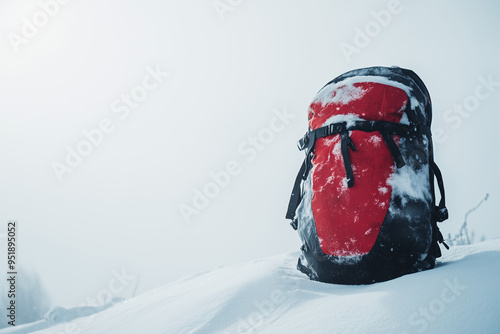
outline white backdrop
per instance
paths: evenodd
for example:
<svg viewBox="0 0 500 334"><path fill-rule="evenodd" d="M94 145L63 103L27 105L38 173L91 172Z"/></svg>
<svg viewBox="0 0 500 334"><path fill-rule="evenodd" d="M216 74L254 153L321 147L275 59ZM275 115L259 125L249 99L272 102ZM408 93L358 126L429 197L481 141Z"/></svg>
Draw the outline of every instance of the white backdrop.
<svg viewBox="0 0 500 334"><path fill-rule="evenodd" d="M321 1L207 0L203 1L61 0L21 1L7 0L0 2L0 233L5 233L8 219L19 221L19 265L39 275L54 304L69 306L84 303L109 287L117 272L125 271L137 283L138 294L182 277L226 265L297 250L301 242L284 217L293 182L303 157L295 143L307 129L307 107L315 93L329 80L351 69L376 65L412 68L428 86L433 100L436 160L443 170L451 219L442 224L443 235L458 233L466 212L489 192L491 198L469 217L469 227L476 237L499 238L500 228L495 208L499 205L498 138L500 86L498 1ZM213 182L212 174L219 175L219 185ZM213 198L202 199L198 191Z"/></svg>

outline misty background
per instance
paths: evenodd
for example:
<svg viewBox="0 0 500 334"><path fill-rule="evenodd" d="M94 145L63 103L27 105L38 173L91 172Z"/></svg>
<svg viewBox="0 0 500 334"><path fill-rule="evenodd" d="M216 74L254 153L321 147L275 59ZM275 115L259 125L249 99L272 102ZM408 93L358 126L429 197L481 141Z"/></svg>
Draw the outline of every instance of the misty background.
<svg viewBox="0 0 500 334"><path fill-rule="evenodd" d="M489 193L489 200L468 217L469 231L474 231L476 240L500 238L500 228L495 209L500 204L497 137L500 105L499 23L500 3L493 1L331 1L195 0L189 1L75 0L52 7L53 14L44 23L41 6L55 1L4 0L0 4L0 209L1 266L6 274L5 237L8 220L18 220L18 266L25 269L27 280L19 274L18 285L32 284L44 308L48 304L68 307L87 303L104 289L122 297L131 297L134 284L137 295L182 277L241 262L298 250L301 241L284 217L293 183L303 157L295 143L307 131L307 108L316 92L328 81L349 70L362 67L396 65L414 70L426 83L433 101L435 145L435 159L443 173L450 219L439 226L444 235L459 233L466 212ZM53 164L66 164L67 155L86 139L84 132L99 128L105 118L111 128L74 169L58 178ZM230 163L237 170L223 187L212 188L212 197L195 208L193 202L213 180L211 175L227 170ZM110 289L110 283L124 270L132 283L125 289ZM144 93L132 109L122 99L133 92ZM23 37L23 26L37 18L40 27L30 30L31 38ZM388 7L396 11L382 24L375 21ZM349 44L358 51L347 56L340 46ZM188 206L194 208L186 221L180 210ZM452 106L466 104L471 111L457 112ZM150 80L154 70L163 73L159 81ZM478 85L487 98L474 99ZM362 34L366 35L363 47L358 46ZM276 115L289 115L285 122ZM145 82L153 89L141 89ZM484 80L496 83L484 87Z"/></svg>

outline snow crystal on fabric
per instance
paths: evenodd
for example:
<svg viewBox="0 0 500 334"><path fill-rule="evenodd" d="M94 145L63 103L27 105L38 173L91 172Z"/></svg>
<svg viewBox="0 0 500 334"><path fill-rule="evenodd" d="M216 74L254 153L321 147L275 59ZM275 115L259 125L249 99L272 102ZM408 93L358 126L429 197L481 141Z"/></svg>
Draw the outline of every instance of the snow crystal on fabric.
<svg viewBox="0 0 500 334"><path fill-rule="evenodd" d="M386 194L388 192L388 188L386 187L379 187L378 189L381 194Z"/></svg>
<svg viewBox="0 0 500 334"><path fill-rule="evenodd" d="M329 85L325 87L317 94L313 103L321 103L322 106L332 103L343 105L347 104L353 100L357 100L363 97L369 89L364 89L360 87L357 87L351 84L343 85L333 84L335 85Z"/></svg>
<svg viewBox="0 0 500 334"><path fill-rule="evenodd" d="M410 124L407 113L405 111L402 116L399 123L401 124L405 124L406 125Z"/></svg>
<svg viewBox="0 0 500 334"><path fill-rule="evenodd" d="M382 137L381 136L377 134L373 134L368 141L376 147L378 147L382 141Z"/></svg>
<svg viewBox="0 0 500 334"><path fill-rule="evenodd" d="M352 256L350 252L345 252L345 254L341 252L338 256L334 256L328 255L327 256L330 260L331 261L338 264L343 264L347 265L351 264L355 264L361 260L363 256L364 255L353 255Z"/></svg>
<svg viewBox="0 0 500 334"><path fill-rule="evenodd" d="M400 168L397 168L390 178L389 177L388 182L392 187L393 196L400 196L404 199L409 198L426 202L432 199L428 185L429 176L428 172L428 168L422 168L418 170L413 169L406 165Z"/></svg>
<svg viewBox="0 0 500 334"><path fill-rule="evenodd" d="M322 126L326 126L330 124L333 124L342 122L346 122L346 126L348 127L350 126L354 126L355 122L357 121L361 121L365 120L363 119L358 116L354 114L343 114L341 115L334 115L326 120L323 124Z"/></svg>
<svg viewBox="0 0 500 334"><path fill-rule="evenodd" d="M339 82L325 86L317 95L316 99L312 102L321 102L323 106L329 103L337 102L332 99L336 99L336 95L333 95L335 90L343 89L343 93L337 98L339 102L344 103L361 98L367 91L360 88L355 87L354 84L357 83L372 82L392 86L401 89L406 92L409 97L410 95L410 103L411 109L415 110L418 106L424 111L424 107L413 95L412 88L401 83L393 81L388 78L380 76L353 76L345 79ZM354 96L343 96L348 93ZM402 124L407 124L402 119ZM345 98L347 102L343 102Z"/></svg>
<svg viewBox="0 0 500 334"><path fill-rule="evenodd" d="M312 186L312 178L310 176L304 181L302 195L302 200L299 205L296 212L299 219L298 226L298 232L302 240L308 240L310 235L316 235L315 223L311 204L313 195ZM314 276L317 276L317 274L312 267L308 265L307 260L303 255L300 258L303 264L307 267L312 271Z"/></svg>
<svg viewBox="0 0 500 334"><path fill-rule="evenodd" d="M298 215L301 219L301 224L299 224L299 229L311 224L306 224L303 222L312 222L314 218L313 215L311 203L313 195L311 177L308 177L303 185L303 189L302 200L297 210Z"/></svg>

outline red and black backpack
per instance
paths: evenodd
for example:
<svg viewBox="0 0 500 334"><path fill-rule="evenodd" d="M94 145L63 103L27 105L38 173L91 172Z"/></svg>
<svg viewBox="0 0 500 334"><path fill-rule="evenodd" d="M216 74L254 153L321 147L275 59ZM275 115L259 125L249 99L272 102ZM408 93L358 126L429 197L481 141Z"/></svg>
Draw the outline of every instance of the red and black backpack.
<svg viewBox="0 0 500 334"><path fill-rule="evenodd" d="M431 128L432 110L430 96L422 80L412 71L396 67L371 67L347 72L326 84L316 95L308 110L309 130L298 143L299 150L304 150L306 156L295 181L286 217L298 232L303 243L297 267L313 280L343 284L364 284L388 280L406 274L432 268L441 253L438 242L446 245L436 223L448 219L442 176L434 161ZM436 179L441 196L438 206L435 199L434 179Z"/></svg>

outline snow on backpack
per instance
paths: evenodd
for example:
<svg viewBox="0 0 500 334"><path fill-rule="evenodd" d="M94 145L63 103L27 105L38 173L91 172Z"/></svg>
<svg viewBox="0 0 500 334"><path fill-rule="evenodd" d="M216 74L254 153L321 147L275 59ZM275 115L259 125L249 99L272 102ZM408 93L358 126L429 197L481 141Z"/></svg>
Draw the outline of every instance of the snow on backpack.
<svg viewBox="0 0 500 334"><path fill-rule="evenodd" d="M438 243L445 243L436 223L448 219L442 176L433 158L433 148L430 128L432 113L430 96L423 82L413 71L396 67L371 67L347 72L326 84L316 95L309 109L309 130L298 143L299 149L305 151L306 156L295 181L286 217L298 232L303 243L297 268L313 280L342 284L365 284L389 280L410 273L433 268L441 252ZM434 186L435 177L442 197L436 206Z"/></svg>

